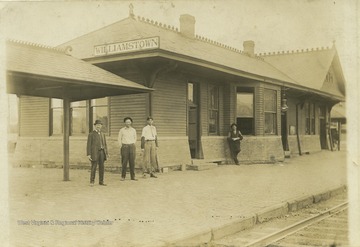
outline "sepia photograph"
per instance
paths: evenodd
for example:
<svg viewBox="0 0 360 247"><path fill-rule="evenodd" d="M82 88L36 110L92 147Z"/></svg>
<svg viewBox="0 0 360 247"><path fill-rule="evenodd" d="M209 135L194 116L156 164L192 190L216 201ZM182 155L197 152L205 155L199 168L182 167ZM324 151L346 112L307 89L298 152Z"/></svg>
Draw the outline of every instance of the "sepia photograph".
<svg viewBox="0 0 360 247"><path fill-rule="evenodd" d="M360 239L359 94L358 73L359 55L358 2L330 0L115 0L111 1L0 1L0 90L2 137L0 151L3 158L1 173L0 241L4 247L101 247L149 247L312 246L360 246Z"/></svg>

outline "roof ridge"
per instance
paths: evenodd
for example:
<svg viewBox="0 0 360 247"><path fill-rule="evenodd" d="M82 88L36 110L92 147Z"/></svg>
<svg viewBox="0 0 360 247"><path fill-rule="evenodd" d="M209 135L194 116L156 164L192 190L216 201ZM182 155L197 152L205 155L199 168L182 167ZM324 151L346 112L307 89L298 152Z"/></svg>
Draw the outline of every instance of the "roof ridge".
<svg viewBox="0 0 360 247"><path fill-rule="evenodd" d="M195 40L214 45L221 48L237 53L243 55L247 56L251 58L248 54L241 50L230 46L205 37L197 34L195 34ZM169 25L164 24L155 20L139 16L135 17L137 18L133 17L132 18L141 22L147 23L154 26L159 27L163 29L177 33L179 33L179 29L176 27ZM264 61L263 57L256 55L253 58L263 61Z"/></svg>
<svg viewBox="0 0 360 247"><path fill-rule="evenodd" d="M321 46L323 47L309 48L304 49L298 50L300 49L295 50L279 51L275 52L259 53L258 56L265 57L274 56L283 55L296 54L305 53L316 52L320 51L329 50L333 49L333 47L328 47L330 46L325 47Z"/></svg>
<svg viewBox="0 0 360 247"><path fill-rule="evenodd" d="M27 46L31 46L36 48L40 48L50 50L55 52L64 54L69 55L69 53L72 49L71 46L68 46L64 48L55 47L38 43L26 41L13 39L8 39L5 41L10 42L16 44Z"/></svg>
<svg viewBox="0 0 360 247"><path fill-rule="evenodd" d="M138 15L136 19L141 22L147 23L151 25L159 27L163 29L175 32L179 32L178 29L173 26L164 24L163 23L159 21L160 22L151 19L139 16ZM134 17L133 19L135 19Z"/></svg>
<svg viewBox="0 0 360 247"><path fill-rule="evenodd" d="M197 40L202 41L202 42L211 44L219 47L236 53L253 58L263 61L264 61L263 57L256 55L253 57L250 56L242 50L239 49L225 44L223 43L212 40L203 36L197 35L196 33L195 38Z"/></svg>

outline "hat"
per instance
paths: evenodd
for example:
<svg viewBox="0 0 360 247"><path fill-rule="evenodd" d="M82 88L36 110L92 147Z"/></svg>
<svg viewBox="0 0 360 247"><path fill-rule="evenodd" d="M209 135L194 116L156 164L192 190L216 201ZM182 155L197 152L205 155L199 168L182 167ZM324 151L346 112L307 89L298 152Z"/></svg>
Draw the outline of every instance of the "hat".
<svg viewBox="0 0 360 247"><path fill-rule="evenodd" d="M232 128L234 126L238 127L237 124L233 123L232 123L230 127Z"/></svg>
<svg viewBox="0 0 360 247"><path fill-rule="evenodd" d="M123 121L125 122L126 120L130 120L132 123L133 121L131 117L125 117Z"/></svg>
<svg viewBox="0 0 360 247"><path fill-rule="evenodd" d="M94 124L94 125L101 124L102 126L103 122L102 124L101 120L96 120Z"/></svg>
<svg viewBox="0 0 360 247"><path fill-rule="evenodd" d="M147 117L147 121L151 119L152 121L153 119L153 117L149 116Z"/></svg>

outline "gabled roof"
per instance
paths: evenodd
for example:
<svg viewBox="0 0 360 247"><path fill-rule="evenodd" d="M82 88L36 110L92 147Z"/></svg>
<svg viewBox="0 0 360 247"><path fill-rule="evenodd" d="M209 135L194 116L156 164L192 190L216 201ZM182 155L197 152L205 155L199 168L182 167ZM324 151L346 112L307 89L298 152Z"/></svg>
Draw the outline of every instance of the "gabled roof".
<svg viewBox="0 0 360 247"><path fill-rule="evenodd" d="M175 28L138 17L137 19L129 17L115 23L100 29L74 39L59 46L63 48L71 45L72 51L72 55L81 59L86 59L94 57L94 46L157 36L160 36L160 46L159 50L211 63L221 67L225 67L246 73L280 81L296 84L297 83L279 70L268 64L258 57L250 57L238 50L198 36L193 39L185 37Z"/></svg>
<svg viewBox="0 0 360 247"><path fill-rule="evenodd" d="M59 98L68 97L73 100L80 100L127 93L145 92L152 91L149 88L131 81L125 79L98 67L78 59L66 54L64 50L32 44L20 43L21 42L8 41L6 44L6 68L9 79L7 83L7 87L8 93L24 94L28 95ZM63 89L66 88L66 93Z"/></svg>
<svg viewBox="0 0 360 247"><path fill-rule="evenodd" d="M335 105L334 105L331 110L331 118L334 119L345 119L346 117L346 112L345 103L340 103Z"/></svg>
<svg viewBox="0 0 360 247"><path fill-rule="evenodd" d="M175 28L140 17L135 18L131 16L100 29L74 39L59 46L63 48L70 46L72 49L72 54L76 57L96 63L97 58L94 55L94 46L152 37L156 36L160 37L160 45L155 54L159 56L169 53L174 54L179 58L188 58L187 62L201 61L204 63L211 63L212 68L220 70L223 68L233 71L239 72L243 77L254 78L259 80L280 82L286 86L294 87L301 90L313 89L316 92L334 97L338 100L343 99L345 94L344 79L337 53L335 48L323 50L307 52L301 52L268 56L259 56L251 57L239 50L199 36L192 38L185 37ZM337 75L337 84L335 88L323 88L323 84L327 73L332 66ZM124 54L112 55L112 61L126 55ZM154 50L147 50L147 54L154 53Z"/></svg>
<svg viewBox="0 0 360 247"><path fill-rule="evenodd" d="M345 89L344 84L345 82L335 46L331 48L325 48L312 50L281 53L266 55L263 56L265 61L282 71L297 82L299 84L311 89L320 90L336 96L345 97ZM327 74L330 70L334 71L336 79L334 85L330 86L324 82Z"/></svg>

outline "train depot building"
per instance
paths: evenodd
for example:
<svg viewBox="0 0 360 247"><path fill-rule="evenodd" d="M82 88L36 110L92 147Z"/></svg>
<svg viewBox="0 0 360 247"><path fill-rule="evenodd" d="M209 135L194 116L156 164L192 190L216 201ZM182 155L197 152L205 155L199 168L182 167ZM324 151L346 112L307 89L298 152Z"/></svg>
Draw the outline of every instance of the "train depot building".
<svg viewBox="0 0 360 247"><path fill-rule="evenodd" d="M187 14L180 16L180 28L174 27L141 17L137 17L130 13L129 17L105 27L69 41L55 48L68 56L91 65L84 73L97 73L94 68L111 73L142 88L134 94L118 95L114 92L107 97L96 96L91 99L70 101L70 167L89 167L86 155L86 142L88 133L92 130L95 119L100 119L104 122L103 130L107 133L110 158L104 166L115 169L121 167L117 139L124 117L130 116L138 135L136 167L141 167L140 135L148 116L152 116L157 129L159 142L158 161L161 167L188 165L199 162L231 163L226 137L231 123L237 123L244 136L239 157L241 164L277 162L295 155L317 152L331 147L330 123L331 119L330 112L334 105L345 100L345 81L335 44L330 48L319 48L262 54L255 54L255 41L244 41L242 51L195 34L195 17ZM19 94L19 134L14 156L18 165L40 165L54 167L63 165L63 101L57 97L36 97ZM12 49L38 50L52 52L51 49L25 44L11 44ZM79 99L86 90L75 91ZM9 84L14 79L8 75ZM57 63L66 62L58 59Z"/></svg>

